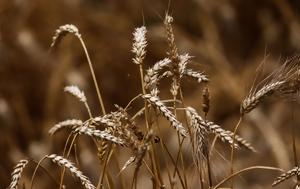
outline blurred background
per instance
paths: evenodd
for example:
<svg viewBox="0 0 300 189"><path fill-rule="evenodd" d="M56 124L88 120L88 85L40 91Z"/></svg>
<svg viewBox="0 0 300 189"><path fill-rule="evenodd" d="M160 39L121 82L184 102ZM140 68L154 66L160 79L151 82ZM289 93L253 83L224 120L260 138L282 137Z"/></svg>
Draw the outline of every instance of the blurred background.
<svg viewBox="0 0 300 189"><path fill-rule="evenodd" d="M67 36L55 50L48 51L55 31L60 25L73 24L78 27L90 54L107 110L114 111L114 103L125 107L129 100L141 92L138 67L132 63L132 33L134 28L145 24L148 30L147 36L148 42L146 64L146 69L166 56L167 46L163 24L163 19L167 9L174 18L174 28L176 43L181 53L188 53L194 57L192 65L196 69L206 72L211 80L209 86L211 97L211 108L208 118L226 128L232 130L238 120L240 103L250 89L256 74L256 69L261 62L266 62L264 73L270 73L289 57L299 53L300 49L300 1L286 0L214 0L172 0L169 9L167 0L155 1L139 0L54 0L50 1L38 0L0 0L0 173L0 189L9 185L12 168L19 159L29 157L38 160L46 154L55 153L61 154L68 132L63 132L51 138L47 132L54 123L70 118L86 119L88 115L81 103L63 92L63 87L72 84L78 85L85 93L94 115L100 115L100 110L88 65L79 42L74 36ZM238 152L238 159L236 163L236 169L254 165L265 165L279 167L286 170L294 167L292 151L291 125L299 126L299 103L271 99L246 116L239 133L257 148L258 153L254 154L244 151ZM251 171L236 179L236 183L242 188L270 188L274 178L280 173L271 171ZM203 86L191 81L185 81L183 88L186 104L194 106L200 111ZM88 149L91 143L84 142L80 155L84 172L96 182L98 171L92 163L98 162ZM228 159L228 148L218 148L219 152L213 161L214 177L215 183L228 175L228 160L223 160L220 154ZM36 186L40 188L54 188L44 173L39 173ZM31 165L26 171L25 181L29 180L35 165ZM291 188L294 182L289 181L276 188ZM146 176L141 176L139 183L150 182ZM120 163L124 163L129 156L127 154ZM299 142L299 128L295 132ZM168 83L161 83L168 88ZM73 181L71 177L66 179Z"/></svg>

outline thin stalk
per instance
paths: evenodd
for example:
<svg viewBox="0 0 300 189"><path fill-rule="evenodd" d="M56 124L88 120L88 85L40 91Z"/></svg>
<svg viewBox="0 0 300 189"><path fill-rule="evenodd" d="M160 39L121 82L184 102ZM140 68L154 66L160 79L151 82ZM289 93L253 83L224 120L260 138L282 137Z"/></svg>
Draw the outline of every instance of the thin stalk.
<svg viewBox="0 0 300 189"><path fill-rule="evenodd" d="M37 164L37 165L34 171L31 179L30 188L31 189L33 188L33 185L36 173L40 165L47 157L45 155Z"/></svg>
<svg viewBox="0 0 300 189"><path fill-rule="evenodd" d="M78 37L79 40L82 46L86 56L89 66L90 70L93 80L97 94L99 102L102 112L103 115L107 114L106 113L105 108L102 97L100 91L99 87L94 71L93 66L91 62L90 57L84 42L82 38L80 37Z"/></svg>
<svg viewBox="0 0 300 189"><path fill-rule="evenodd" d="M178 169L179 160L181 160L180 163L181 161L183 172L185 187L183 188L187 188L187 181L186 177L185 168L183 160L182 151L181 152L183 141L184 141L184 137L181 142L180 137L179 131L178 133L177 131L177 136L179 148L178 151L176 158L175 168L173 172L173 177L175 177L176 171L176 169ZM175 117L177 118L177 114L176 105L177 98L176 95L173 95L173 108Z"/></svg>
<svg viewBox="0 0 300 189"><path fill-rule="evenodd" d="M244 172L255 169L271 170L279 171L283 172L283 170L279 168L266 166L252 166L247 168L246 168L238 171L230 175L221 181L215 186L214 187L213 189L217 189L223 184L234 177Z"/></svg>
<svg viewBox="0 0 300 189"><path fill-rule="evenodd" d="M293 152L294 158L294 163L295 167L299 167L297 154L296 141L296 134L295 127L293 123L294 123L294 106L292 103L291 107L292 106L291 110L292 112L292 121L291 125L292 139ZM300 181L300 175L297 174L297 183L299 183Z"/></svg>
<svg viewBox="0 0 300 189"><path fill-rule="evenodd" d="M184 182L180 173L178 169L179 168L175 166L176 164L176 163L168 149L165 143L162 141L163 147L163 148L167 153L171 160L171 161L175 167L175 169L179 178L181 184L184 189L185 187Z"/></svg>
<svg viewBox="0 0 300 189"><path fill-rule="evenodd" d="M66 156L66 158L68 158L71 152L72 147L78 135L78 133L76 133L73 138L72 140ZM60 185L59 189L63 189L62 188L64 177L65 172L66 168L64 166L61 174Z"/></svg>
<svg viewBox="0 0 300 189"><path fill-rule="evenodd" d="M172 189L175 187L173 186L171 176L168 162L167 162L165 157L166 156L162 155L162 158L166 166L167 170L168 178L171 188ZM157 116L155 116L155 120L159 135L161 136L161 131L159 125L158 119ZM160 139L160 144L163 150L163 146L162 141L164 139ZM156 110L155 113L156 114Z"/></svg>
<svg viewBox="0 0 300 189"><path fill-rule="evenodd" d="M230 170L231 175L233 174L234 170L234 164L233 166L234 162L234 152L235 140L236 134L240 124L241 124L242 120L242 116L240 116L239 120L234 129L233 136L233 142L231 152L231 172ZM232 179L231 188L233 189L234 185L234 179Z"/></svg>
<svg viewBox="0 0 300 189"><path fill-rule="evenodd" d="M152 171L154 171L155 175L155 180L158 180L162 182L162 180L160 174L160 173L156 172L159 170L158 167L157 163L155 159L155 155L153 150L154 148L154 146L152 142L151 143L151 148L149 154L151 162ZM144 104L145 110L145 120L148 133L149 132L151 128L151 124L150 126L149 121L150 117L149 116L148 103L146 99ZM144 77L143 64L139 64L139 68L141 84L142 91L145 96L146 93L145 85L144 81ZM137 182L136 180L135 182ZM136 174L137 176L137 173Z"/></svg>
<svg viewBox="0 0 300 189"><path fill-rule="evenodd" d="M47 174L48 177L58 186L59 186L59 182L56 180L55 179L49 172L49 171L42 166L41 163L34 161L36 160L30 159L31 160L29 161L34 163L41 168L42 171ZM32 184L33 186L33 183Z"/></svg>

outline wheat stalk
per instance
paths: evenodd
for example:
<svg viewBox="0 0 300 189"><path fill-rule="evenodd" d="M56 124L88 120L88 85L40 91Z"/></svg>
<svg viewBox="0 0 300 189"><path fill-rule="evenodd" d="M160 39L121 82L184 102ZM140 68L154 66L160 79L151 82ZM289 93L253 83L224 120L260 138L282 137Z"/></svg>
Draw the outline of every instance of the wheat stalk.
<svg viewBox="0 0 300 189"><path fill-rule="evenodd" d="M17 189L18 187L18 183L22 175L22 173L25 167L28 163L28 160L23 159L18 162L14 168L13 172L11 174L11 180L12 180L10 184L7 188L10 189Z"/></svg>
<svg viewBox="0 0 300 189"><path fill-rule="evenodd" d="M59 156L55 154L53 154L45 156L50 159L56 164L63 167L67 168L72 174L80 180L83 186L87 189L95 189L95 187L85 175L76 167L75 167L73 163L63 157Z"/></svg>

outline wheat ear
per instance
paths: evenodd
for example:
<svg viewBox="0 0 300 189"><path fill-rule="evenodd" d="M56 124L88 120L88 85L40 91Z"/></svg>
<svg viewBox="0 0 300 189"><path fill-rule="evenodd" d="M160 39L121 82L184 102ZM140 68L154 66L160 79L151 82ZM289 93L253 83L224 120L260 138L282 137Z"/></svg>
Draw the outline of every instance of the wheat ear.
<svg viewBox="0 0 300 189"><path fill-rule="evenodd" d="M53 154L45 156L50 159L56 164L63 167L67 168L72 174L80 180L83 186L87 189L95 189L95 187L85 175L76 167L75 167L73 163L66 159L62 157L55 154Z"/></svg>
<svg viewBox="0 0 300 189"><path fill-rule="evenodd" d="M164 117L165 117L169 120L171 124L181 135L186 137L187 135L187 133L185 129L182 124L183 123L180 123L167 107L163 104L157 96L153 96L149 94L145 94L147 95L143 95L143 99L144 97L146 100L160 111Z"/></svg>
<svg viewBox="0 0 300 189"><path fill-rule="evenodd" d="M300 175L300 168L298 167L294 167L294 168L290 170L285 173L281 174L280 176L276 178L274 182L273 181L272 186L275 186L284 181L295 175Z"/></svg>
<svg viewBox="0 0 300 189"><path fill-rule="evenodd" d="M70 119L63 121L56 124L47 132L51 135L53 135L57 132L63 128L68 127L70 127L75 128L80 126L84 123L80 120L74 119Z"/></svg>
<svg viewBox="0 0 300 189"><path fill-rule="evenodd" d="M133 44L132 51L135 55L134 59L133 57L133 62L136 64L142 64L144 59L146 55L146 53L145 49L147 45L146 36L146 31L147 33L146 27L142 26L143 27L136 28L134 32L133 33L134 38L133 39Z"/></svg>
<svg viewBox="0 0 300 189"><path fill-rule="evenodd" d="M83 127L79 127L73 132L78 132L80 134L84 134L89 136L98 138L107 140L113 142L122 146L124 145L124 141L123 140L112 135L107 131L105 130L103 131L94 129L90 127L86 126L81 126Z"/></svg>
<svg viewBox="0 0 300 189"><path fill-rule="evenodd" d="M18 162L14 168L13 173L12 171L11 176L12 180L10 184L7 188L10 189L17 189L18 187L18 183L22 175L22 173L25 167L28 163L28 160L23 159Z"/></svg>
<svg viewBox="0 0 300 189"><path fill-rule="evenodd" d="M69 93L76 97L77 98L82 102L83 102L88 112L90 117L92 117L92 116L89 106L87 102L87 99L83 91L80 90L77 86L73 85L69 86L66 86L64 89L64 91Z"/></svg>

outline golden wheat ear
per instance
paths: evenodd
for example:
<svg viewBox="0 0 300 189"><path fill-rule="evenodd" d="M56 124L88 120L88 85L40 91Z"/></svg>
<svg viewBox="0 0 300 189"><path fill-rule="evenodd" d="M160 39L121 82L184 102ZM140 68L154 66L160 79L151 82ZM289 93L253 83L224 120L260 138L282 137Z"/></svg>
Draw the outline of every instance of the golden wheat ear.
<svg viewBox="0 0 300 189"><path fill-rule="evenodd" d="M73 34L77 37L79 38L81 37L81 33L80 35L78 28L75 25L71 24L65 24L67 25L63 25L58 28L55 32L55 34L52 39L52 44L51 42L50 48L56 47L60 42L63 38L65 36L69 33Z"/></svg>
<svg viewBox="0 0 300 189"><path fill-rule="evenodd" d="M294 168L282 174L278 177L275 180L272 184L272 186L275 186L284 181L290 178L295 175L296 175L300 176L300 168L298 167L294 167Z"/></svg>
<svg viewBox="0 0 300 189"><path fill-rule="evenodd" d="M49 159L54 163L62 167L64 167L68 169L74 176L80 180L83 186L87 189L94 189L96 188L91 182L78 168L74 166L74 164L70 161L61 156L59 156L55 154L53 154L45 156Z"/></svg>
<svg viewBox="0 0 300 189"><path fill-rule="evenodd" d="M300 56L295 56L285 61L285 63L271 74L267 77L252 90L250 92L246 98L242 101L240 111L241 115L243 115L250 112L254 109L268 97L274 95L274 94L278 96L290 98L289 96L293 95L298 93L300 89Z"/></svg>
<svg viewBox="0 0 300 189"><path fill-rule="evenodd" d="M8 189L17 189L18 187L18 183L22 176L22 173L24 169L25 168L29 161L25 159L23 159L19 161L14 168L12 173L11 174L11 180L12 180L10 184L7 188Z"/></svg>

